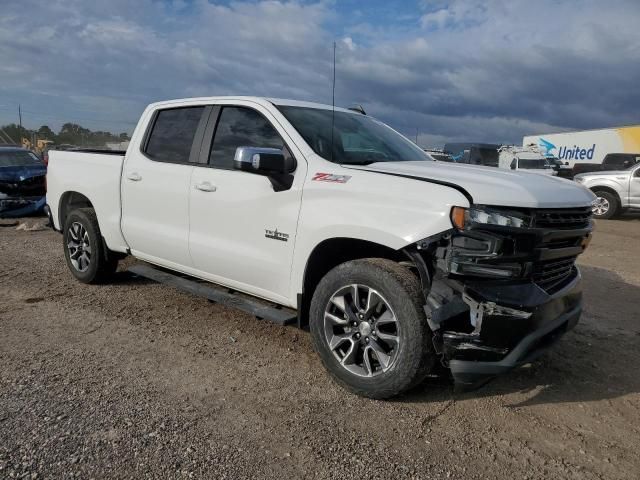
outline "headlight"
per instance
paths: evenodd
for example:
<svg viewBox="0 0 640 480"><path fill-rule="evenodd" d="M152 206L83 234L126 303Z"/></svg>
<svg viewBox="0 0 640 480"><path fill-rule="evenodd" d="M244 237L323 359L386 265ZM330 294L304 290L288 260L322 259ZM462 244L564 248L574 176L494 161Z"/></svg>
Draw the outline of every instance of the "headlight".
<svg viewBox="0 0 640 480"><path fill-rule="evenodd" d="M531 217L523 213L512 211L500 211L489 208L479 207L464 208L462 207L453 207L451 213L451 220L453 225L457 228L461 230L470 224L477 224L494 225L519 228L528 227L531 225Z"/></svg>

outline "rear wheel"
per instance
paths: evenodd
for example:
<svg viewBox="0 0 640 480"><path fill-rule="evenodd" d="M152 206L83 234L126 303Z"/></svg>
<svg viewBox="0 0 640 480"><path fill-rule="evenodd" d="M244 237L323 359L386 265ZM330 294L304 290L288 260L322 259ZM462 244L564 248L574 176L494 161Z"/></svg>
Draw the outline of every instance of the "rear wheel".
<svg viewBox="0 0 640 480"><path fill-rule="evenodd" d="M597 198L592 207L593 216L596 218L607 219L614 217L618 212L620 208L620 203L615 195L606 191L593 191Z"/></svg>
<svg viewBox="0 0 640 480"><path fill-rule="evenodd" d="M95 212L92 208L83 208L72 211L66 218L63 233L63 242L66 262L71 272L82 283L101 283L107 280L117 269L118 257L112 252L108 250L102 238Z"/></svg>
<svg viewBox="0 0 640 480"><path fill-rule="evenodd" d="M436 358L432 348L431 333L421 306L423 302L419 281L407 268L387 259L365 259L347 262L333 269L320 282L313 296L310 313L310 325L314 346L328 371L339 384L357 394L372 398L388 398L403 392L422 381L433 368Z"/></svg>

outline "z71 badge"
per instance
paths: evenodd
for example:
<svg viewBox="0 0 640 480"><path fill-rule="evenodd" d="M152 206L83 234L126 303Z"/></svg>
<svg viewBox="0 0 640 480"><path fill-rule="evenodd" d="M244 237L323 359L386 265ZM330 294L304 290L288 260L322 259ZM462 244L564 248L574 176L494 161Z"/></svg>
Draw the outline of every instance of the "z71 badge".
<svg viewBox="0 0 640 480"><path fill-rule="evenodd" d="M340 175L328 173L318 173L320 172L314 174L312 181L319 181L337 183L345 183L352 177L347 175Z"/></svg>
<svg viewBox="0 0 640 480"><path fill-rule="evenodd" d="M280 232L277 229L273 230L265 229L265 237L268 238L287 242L289 237L289 234Z"/></svg>

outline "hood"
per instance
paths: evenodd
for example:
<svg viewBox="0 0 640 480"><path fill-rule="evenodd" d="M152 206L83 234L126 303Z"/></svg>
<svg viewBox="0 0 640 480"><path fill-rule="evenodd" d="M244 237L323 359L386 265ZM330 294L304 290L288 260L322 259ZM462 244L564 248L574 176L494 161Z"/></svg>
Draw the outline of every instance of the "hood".
<svg viewBox="0 0 640 480"><path fill-rule="evenodd" d="M625 180L631 172L628 170L608 170L610 171L605 171L587 172L575 175L574 178L580 178L599 177L597 178L606 177L610 177L625 176Z"/></svg>
<svg viewBox="0 0 640 480"><path fill-rule="evenodd" d="M26 166L16 166L0 167L0 182L20 182L30 178L42 176L46 175L46 167L43 165L30 165Z"/></svg>
<svg viewBox="0 0 640 480"><path fill-rule="evenodd" d="M475 204L529 208L568 208L589 206L595 197L589 190L571 181L553 176L474 165L427 161L416 161L414 162L382 162L364 166L342 165L346 168L362 170L416 178L452 186L467 192Z"/></svg>

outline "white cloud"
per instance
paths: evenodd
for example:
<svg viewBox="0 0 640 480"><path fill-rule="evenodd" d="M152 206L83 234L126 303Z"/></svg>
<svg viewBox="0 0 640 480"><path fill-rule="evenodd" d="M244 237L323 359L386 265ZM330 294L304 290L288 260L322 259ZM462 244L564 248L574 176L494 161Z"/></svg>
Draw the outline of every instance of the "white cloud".
<svg viewBox="0 0 640 480"><path fill-rule="evenodd" d="M355 51L357 47L357 46L351 37L344 37L342 40L342 42L348 50L353 51Z"/></svg>
<svg viewBox="0 0 640 480"><path fill-rule="evenodd" d="M441 29L445 28L458 29L480 24L487 20L488 2L485 0L455 0L443 7L430 12L426 13L421 17L420 22L423 28L432 29Z"/></svg>
<svg viewBox="0 0 640 480"><path fill-rule="evenodd" d="M221 94L252 94L331 102L332 42L338 38L337 99L340 104L356 103L412 136L418 126L422 139L441 140L517 140L522 134L571 127L595 127L637 122L640 100L635 80L640 77L640 33L637 27L640 3L631 0L605 3L595 1L455 0L448 2L416 2L415 26L409 28L391 27L384 17L377 23L363 23L363 16L353 15L354 25L336 17L332 2L258 1L247 3L214 4L204 0L170 2L114 0L107 2L79 0L11 0L0 17L0 105L23 103L35 123L74 120L73 115L126 130L148 102L166 98ZM14 114L1 107L0 122L13 121ZM339 19L345 27L335 27Z"/></svg>

